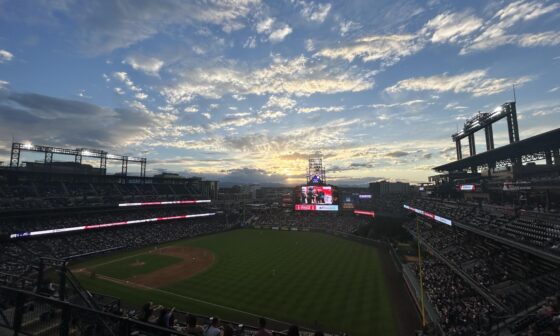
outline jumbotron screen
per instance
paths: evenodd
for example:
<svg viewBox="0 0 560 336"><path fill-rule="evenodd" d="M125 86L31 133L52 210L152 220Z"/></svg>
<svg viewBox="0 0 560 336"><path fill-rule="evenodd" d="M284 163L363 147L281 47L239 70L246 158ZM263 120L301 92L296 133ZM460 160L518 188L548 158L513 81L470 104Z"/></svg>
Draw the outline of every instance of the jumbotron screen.
<svg viewBox="0 0 560 336"><path fill-rule="evenodd" d="M318 186L308 185L306 186L302 186L298 200L298 204L296 204L295 210L327 211L338 211L338 205L333 204L333 188L330 186Z"/></svg>

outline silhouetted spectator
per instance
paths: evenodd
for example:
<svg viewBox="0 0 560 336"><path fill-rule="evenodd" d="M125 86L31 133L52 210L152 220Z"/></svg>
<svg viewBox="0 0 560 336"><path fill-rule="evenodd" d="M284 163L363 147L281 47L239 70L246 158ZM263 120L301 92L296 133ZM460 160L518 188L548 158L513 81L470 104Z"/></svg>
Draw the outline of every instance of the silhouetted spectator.
<svg viewBox="0 0 560 336"><path fill-rule="evenodd" d="M290 326L286 335L289 336L298 336L300 335L298 326L293 325L291 326Z"/></svg>
<svg viewBox="0 0 560 336"><path fill-rule="evenodd" d="M255 335L256 336L271 336L272 334L270 331L266 329L266 319L262 317L260 318L259 319L259 329Z"/></svg>

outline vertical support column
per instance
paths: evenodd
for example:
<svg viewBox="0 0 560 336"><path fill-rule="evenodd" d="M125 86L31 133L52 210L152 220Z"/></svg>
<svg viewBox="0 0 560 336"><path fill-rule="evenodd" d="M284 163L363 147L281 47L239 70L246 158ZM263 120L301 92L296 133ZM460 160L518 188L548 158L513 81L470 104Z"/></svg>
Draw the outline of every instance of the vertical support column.
<svg viewBox="0 0 560 336"><path fill-rule="evenodd" d="M492 124L490 124L485 127L486 146L487 151L491 150L495 148L494 146L493 131Z"/></svg>
<svg viewBox="0 0 560 336"><path fill-rule="evenodd" d="M142 178L145 178L146 174L146 166L147 162L146 158L142 158L141 161L141 172L140 174Z"/></svg>
<svg viewBox="0 0 560 336"><path fill-rule="evenodd" d="M557 148L552 150L554 159L554 163L556 166L560 166L560 150Z"/></svg>
<svg viewBox="0 0 560 336"><path fill-rule="evenodd" d="M546 150L545 153L545 157L546 165L548 166L552 166L553 162L552 161L552 154L550 150Z"/></svg>
<svg viewBox="0 0 560 336"><path fill-rule="evenodd" d="M20 155L21 149L21 144L19 143L12 143L11 155L10 160L10 167L19 167Z"/></svg>
<svg viewBox="0 0 560 336"><path fill-rule="evenodd" d="M100 169L101 169L103 174L107 173L106 172L107 155L106 153L102 153L100 159Z"/></svg>
<svg viewBox="0 0 560 336"><path fill-rule="evenodd" d="M75 163L79 163L80 165L82 162L82 157L81 152L78 152L75 156Z"/></svg>
<svg viewBox="0 0 560 336"><path fill-rule="evenodd" d="M456 143L456 148L457 160L461 160L462 158L462 149L461 140L459 139L457 139L455 143Z"/></svg>
<svg viewBox="0 0 560 336"><path fill-rule="evenodd" d="M474 133L472 133L468 135L469 147L470 156L475 156L476 154L475 138Z"/></svg>
<svg viewBox="0 0 560 336"><path fill-rule="evenodd" d="M39 293L41 290L43 285L44 273L44 260L41 258L39 262L39 268L37 278L36 292Z"/></svg>
<svg viewBox="0 0 560 336"><path fill-rule="evenodd" d="M514 137L513 129L512 118L510 114L508 114L506 118L507 120L508 133L509 139L509 143L511 144L515 142Z"/></svg>
<svg viewBox="0 0 560 336"><path fill-rule="evenodd" d="M50 147L46 147L45 150L45 154L44 163L47 164L51 164L53 160L53 155L52 148Z"/></svg>
<svg viewBox="0 0 560 336"><path fill-rule="evenodd" d="M514 102L512 103L510 103L511 109L512 122L513 132L514 142L519 142L520 138L519 137L519 133L517 116L516 109L516 103Z"/></svg>
<svg viewBox="0 0 560 336"><path fill-rule="evenodd" d="M128 161L128 157L127 156L123 156L122 159L122 168L121 170L122 176L127 176Z"/></svg>

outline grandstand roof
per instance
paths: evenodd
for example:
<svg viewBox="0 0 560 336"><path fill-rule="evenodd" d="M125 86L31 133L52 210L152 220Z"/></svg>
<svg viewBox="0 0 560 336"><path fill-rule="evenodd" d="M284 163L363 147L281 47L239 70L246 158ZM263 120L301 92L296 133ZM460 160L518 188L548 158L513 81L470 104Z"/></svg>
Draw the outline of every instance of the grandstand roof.
<svg viewBox="0 0 560 336"><path fill-rule="evenodd" d="M537 154L547 150L557 149L560 148L560 128L525 139L521 141L504 146L456 161L432 168L437 171L454 171L466 169L470 167L476 166L495 165L500 162L506 161L510 161L511 158L520 157L527 155Z"/></svg>

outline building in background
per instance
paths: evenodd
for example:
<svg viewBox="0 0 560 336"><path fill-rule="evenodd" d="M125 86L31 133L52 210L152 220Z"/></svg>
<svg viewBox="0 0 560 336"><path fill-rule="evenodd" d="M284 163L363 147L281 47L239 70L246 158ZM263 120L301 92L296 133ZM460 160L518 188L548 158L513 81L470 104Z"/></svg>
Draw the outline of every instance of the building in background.
<svg viewBox="0 0 560 336"><path fill-rule="evenodd" d="M386 195L384 194L407 193L410 189L410 183L398 182L379 181L377 182L373 182L369 184L369 188L372 195L379 196Z"/></svg>

